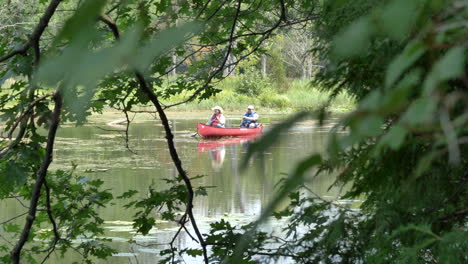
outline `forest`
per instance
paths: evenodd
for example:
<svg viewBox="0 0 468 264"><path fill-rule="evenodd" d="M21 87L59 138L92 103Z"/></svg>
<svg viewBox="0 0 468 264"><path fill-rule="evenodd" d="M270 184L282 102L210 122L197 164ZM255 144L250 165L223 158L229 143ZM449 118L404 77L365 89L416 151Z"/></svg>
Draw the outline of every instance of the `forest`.
<svg viewBox="0 0 468 264"><path fill-rule="evenodd" d="M468 263L468 53L468 2L453 0L35 0L0 0L0 233L0 263L396 263ZM253 140L240 138L204 139L196 134L197 123L204 123L212 106L224 106L228 126L237 128L247 105L254 105L265 128L262 135Z"/></svg>

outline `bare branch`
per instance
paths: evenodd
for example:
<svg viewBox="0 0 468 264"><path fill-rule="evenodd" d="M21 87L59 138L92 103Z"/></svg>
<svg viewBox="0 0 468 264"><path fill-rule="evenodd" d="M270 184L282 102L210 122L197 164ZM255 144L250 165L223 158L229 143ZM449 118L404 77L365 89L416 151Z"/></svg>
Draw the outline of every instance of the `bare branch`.
<svg viewBox="0 0 468 264"><path fill-rule="evenodd" d="M206 1L206 2L202 8L199 12L197 16L196 15L197 20L203 13L208 6L210 4L211 0L210 0Z"/></svg>
<svg viewBox="0 0 468 264"><path fill-rule="evenodd" d="M115 38L118 40L120 39L120 36L119 31L115 23L115 22L112 21L110 17L105 14L102 14L99 18L99 20L106 24L111 30Z"/></svg>
<svg viewBox="0 0 468 264"><path fill-rule="evenodd" d="M50 190L50 189L45 178L44 181L44 185L46 192L46 211L53 228L54 238L54 239L51 246L48 251L48 253L44 258L41 264L45 262L50 256L55 249L56 245L61 238L59 233L58 230L56 222L53 216L51 207Z"/></svg>
<svg viewBox="0 0 468 264"><path fill-rule="evenodd" d="M216 71L212 73L201 88L196 90L188 99L181 102L166 106L165 109L174 106L186 103L191 101L195 99L202 91L206 89L211 82L215 77L217 75L223 70L225 66L230 54L232 50L232 47L233 39L238 18L240 11L241 4L242 0L239 0L236 12L230 34L229 40L228 49L225 56L224 57L223 61Z"/></svg>
<svg viewBox="0 0 468 264"><path fill-rule="evenodd" d="M152 90L148 87L146 82L142 74L138 72L135 72L136 77L140 85L141 90L149 99L153 103L157 110L166 133L166 138L171 157L177 170L179 174L182 178L187 188L187 202L186 213L188 214L191 223L199 240L201 247L202 245L204 259L205 263L208 263L207 251L205 242L199 230L192 210L193 208L193 202L194 194L192 185L190 179L187 175L182 166L182 163L178 155L173 139L174 137L171 131L168 119L157 97Z"/></svg>
<svg viewBox="0 0 468 264"><path fill-rule="evenodd" d="M281 13L280 17L276 23L272 27L267 30L263 32L249 33L234 36L233 30L237 20L241 1L239 1L238 12L237 12L229 40L228 52L224 58L223 62L217 70L212 74L211 74L202 87L196 90L188 99L169 105L164 108L165 109L186 103L192 101L203 91L208 88L208 86L212 81L216 75L220 73L224 67L232 65L236 65L242 60L250 55L259 49L261 45L266 39L270 37L274 30L280 27L283 20L286 16L286 10L284 6L284 2L285 1L281 0ZM253 36L256 35L262 35L262 37L258 43L259 44L255 47L248 53L240 58L236 62L226 65L226 64L230 51L232 45L229 45L235 40L233 39L239 38L243 36Z"/></svg>
<svg viewBox="0 0 468 264"><path fill-rule="evenodd" d="M29 43L27 44L21 48L13 51L12 52L1 57L0 58L0 62L2 62L10 58L16 56L14 55L22 54L24 55L27 50L28 50L30 46Z"/></svg>
<svg viewBox="0 0 468 264"><path fill-rule="evenodd" d="M23 213L14 217L11 218L2 222L0 222L0 225L2 225L6 223L10 222L14 220L27 214L29 212L24 212L26 213Z"/></svg>

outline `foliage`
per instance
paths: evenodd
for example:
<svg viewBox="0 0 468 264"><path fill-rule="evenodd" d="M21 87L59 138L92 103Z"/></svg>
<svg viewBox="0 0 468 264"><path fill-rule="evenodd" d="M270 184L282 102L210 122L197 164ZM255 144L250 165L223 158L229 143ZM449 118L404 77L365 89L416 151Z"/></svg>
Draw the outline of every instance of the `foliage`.
<svg viewBox="0 0 468 264"><path fill-rule="evenodd" d="M164 179L164 182L171 187L167 190L157 191L155 189L155 185L150 186L148 190L147 198L135 200L125 205L125 208L135 208L138 210L134 216L134 223L133 227L139 232L146 235L155 224L156 220L152 216L155 211L160 213L159 217L163 220L177 222L177 214L182 211L182 206L186 206L187 189L182 182L183 178L179 177L176 179ZM138 191L131 190L117 197L121 199L128 199L138 194ZM195 195L207 195L206 186L201 186L194 190ZM192 179L200 178L201 177L196 177Z"/></svg>
<svg viewBox="0 0 468 264"><path fill-rule="evenodd" d="M264 93L263 93L260 99L262 107L263 106L273 108L277 108L281 109L292 106L291 100L284 94L277 94L266 92Z"/></svg>
<svg viewBox="0 0 468 264"><path fill-rule="evenodd" d="M394 0L372 7L361 2L329 1L324 7L323 18L319 21L322 45L329 45L327 57L331 60L328 68L316 81L336 94L345 89L358 98L358 108L347 116L335 130L348 129L350 133L343 135L333 134L329 143L327 157L319 164L304 160L284 183L285 187L293 185L303 191L290 193L291 203L289 208L274 215L288 217L287 233L282 239L280 248L287 251L276 252L275 256L288 256L296 262L309 263L445 263L463 263L467 261L466 204L468 194L465 188L468 168L466 139L467 134L466 75L466 44L464 40L465 30L461 23L468 8L451 1L402 1ZM340 198L345 199L363 199L359 212L347 207L341 208L308 192L298 180L303 170L316 166L320 173L339 172L335 186L350 184L351 188ZM264 151L269 141L262 140L253 150ZM248 232L240 239L255 240ZM239 257L246 247L237 247ZM335 36L339 25L341 33ZM333 38L333 45L326 44ZM234 258L233 263L243 261Z"/></svg>
<svg viewBox="0 0 468 264"><path fill-rule="evenodd" d="M281 42L283 42L283 38L277 37L277 43L270 48L269 53L271 61L269 64L270 66L270 76L271 80L275 83L277 87L279 92L284 92L288 89L288 85L286 77L286 70L285 68Z"/></svg>
<svg viewBox="0 0 468 264"><path fill-rule="evenodd" d="M305 263L466 263L467 239L466 183L468 178L467 129L466 5L447 0L323 1L197 1L127 1L39 1L29 8L19 1L3 2L1 10L13 10L13 16L1 12L0 21L9 25L0 37L0 109L7 140L1 142L0 158L0 199L14 199L20 197L41 210L35 215L28 215L26 222L33 221L32 233L10 220L1 225L20 244L26 241L16 234L26 234L28 250L23 252L24 260L33 262L38 252L58 249L64 253L76 238L91 238L77 248L85 258L109 256L113 251L95 237L103 232L96 208L106 205L112 198L109 192L101 190L102 181L76 176L71 172L48 170L53 154L55 130L61 120L82 124L93 111L99 112L107 106L120 108L126 113L139 105L154 104L164 125L168 125L163 110L159 100L184 95L180 102L208 99L221 91L213 84L223 78L223 72L234 57L238 63L257 51L266 52L260 47L277 29L314 20L313 55L328 65L314 80L316 86L328 91L335 97L345 92L358 100L357 109L343 119L336 129L347 129L349 134L332 133L326 156L310 153L282 183L275 197L262 213L258 221L243 227L235 227L223 220L214 223L205 241L198 235L202 249L169 249L162 254L172 263L176 253L207 257L206 245L211 248L211 260L248 263L283 258ZM192 194L207 194L205 189L193 189L180 163L168 128L168 145L181 178L168 180L169 188L161 192L152 187L148 197L131 202L128 206L137 207L135 226L141 233L146 233L155 225L154 210L164 208L161 218L179 222L181 230L191 216ZM351 185L342 198L363 200L358 211L337 205L306 192L304 172L313 168L318 169L317 173L339 172L335 186ZM289 88L284 60L284 45L273 45L270 51L271 79L283 93ZM284 130L308 114L300 113L272 130L249 151L265 151ZM289 218L282 238L258 230L262 222L272 215ZM238 87L244 96L261 97L264 87L248 72ZM13 30L32 10L37 10L42 22ZM178 63L187 69L168 86L163 87L164 79ZM281 106L288 103L284 96L262 96L265 101ZM1 261L7 263L12 245L0 245ZM290 207L275 213L276 206L289 195ZM67 15L53 15L59 4L74 11ZM326 105L317 114L321 120L326 112ZM128 192L122 197L131 197L135 192ZM49 130L46 138L40 130ZM175 212L185 210L180 218ZM180 62L173 63L174 53Z"/></svg>
<svg viewBox="0 0 468 264"><path fill-rule="evenodd" d="M270 86L270 85L267 79L263 79L258 71L249 70L238 77L234 90L239 94L243 94L252 97L258 96L261 92L263 90Z"/></svg>
<svg viewBox="0 0 468 264"><path fill-rule="evenodd" d="M244 77L241 75L235 75L227 78L220 82L218 86L222 91L210 98L201 101L192 102L174 107L173 110L180 111L205 110L209 109L215 105L220 105L227 110L225 114L230 117L233 111L239 112L245 110L246 105L250 104L261 107L259 109L260 113L284 111L289 113L299 110L309 110L313 111L319 109L328 103L331 93L320 88L311 86L309 82L304 80L288 79L290 87L285 93L279 93L275 87L269 81L258 80L258 82L264 83L268 82L260 91L259 95L254 97L248 96L242 93L239 93L234 90L238 85L238 80ZM333 112L347 112L353 109L355 105L355 100L344 91L333 98L328 105L329 110ZM184 98L184 94L177 94L170 97L162 101L166 104L171 104L179 101ZM133 109L140 110L149 109L137 104Z"/></svg>
<svg viewBox="0 0 468 264"><path fill-rule="evenodd" d="M62 257L71 247L82 254L85 262L90 263L93 258L105 258L116 252L106 244L107 240L97 237L103 235L104 230L101 226L104 221L99 215L97 210L107 205L112 198L112 194L107 190L102 190L103 180L93 180L83 176L75 175L75 167L69 171L60 170L49 174L48 185L49 191L43 193L38 206L41 210L38 214L34 226L34 231L30 237L31 248L25 254L32 260L39 261L41 252L51 252L54 248L59 251ZM34 179L28 177L27 181L9 191L19 195L23 201L27 201L34 185ZM8 232L8 236L13 239L17 237L21 230L19 223L7 222L1 225L2 230ZM55 231L49 222L48 207L56 223ZM9 253L1 259L7 264ZM59 237L58 241L54 238L56 230ZM49 198L50 206L46 203ZM50 198L47 197L50 192Z"/></svg>
<svg viewBox="0 0 468 264"><path fill-rule="evenodd" d="M182 206L187 206L187 201L188 191L183 181L182 176L175 179L166 179L162 180L170 187L168 189L159 191L155 190L155 185L150 186L146 198L139 198L126 204L124 208L135 208L137 211L134 216L134 221L133 226L140 234L147 235L152 228L156 225L156 221L155 217L167 221L179 223L181 226L177 234L182 230L189 221L187 211L181 214ZM180 257L186 254L192 256L202 256L202 251L198 249L191 249L185 248L180 250L172 246L174 241L170 242L170 249L161 251L160 255L164 257L159 263L175 262L175 255L177 252ZM195 196L207 196L207 186L198 186L194 191ZM138 191L133 190L129 190L117 198L122 199L129 199L138 194ZM196 176L190 179L195 180L204 176Z"/></svg>
<svg viewBox="0 0 468 264"><path fill-rule="evenodd" d="M31 226L47 222L54 227L54 222L62 219L54 214L56 209L54 195L60 195L64 203L76 204L74 197L65 195L62 191L77 195L73 191L56 189L57 183L67 187L66 182L54 177L63 173L48 170L53 156L56 132L61 122L70 122L80 126L93 111L99 113L107 106L118 108L126 114L137 106L151 103L157 110L164 126L168 127L163 108L171 106L162 105L159 100L182 94L187 95L174 105L205 99L214 96L221 91L212 84L222 79L224 69L233 67L227 59L235 56L235 65L256 51L277 27L295 22L282 19L288 8L304 7L302 3L276 1L259 3L253 0L237 1L158 1L76 0L68 1L54 0L33 2L29 7L19 0L0 2L0 86L0 113L2 120L2 136L6 133L6 139L1 144L0 182L5 184L6 189L1 191L1 198L24 197L29 200L31 212L20 235L13 244L0 247L4 251L12 251L11 262L19 263L23 245L33 244L32 238L38 231ZM185 184L186 197L180 185L177 197L181 203L173 206L186 206L186 213L190 215L192 205L191 196L193 189L179 161L169 127L167 132L168 145L174 162ZM78 235L84 233L97 234L101 231L99 225L102 221L92 212L84 211L83 225L74 230ZM88 254L99 256L109 255L110 251L97 249L98 245L94 241L82 246L85 258ZM162 87L163 79L180 66L185 69L169 87ZM47 195L46 206L51 207L47 218L35 209L43 207L44 194L49 187L54 194ZM50 253L57 247L72 248L70 243L59 240L55 231ZM166 196L172 197L169 192L159 195L153 191L153 198L166 205L170 204ZM142 212L141 219L141 231L148 230L152 220ZM111 197L96 197L87 207L108 203ZM138 205L151 207L154 201L142 200ZM63 218L63 224L75 229L74 222ZM87 223L87 219L95 219L96 225L92 226ZM70 186L75 186L71 178L67 178ZM278 8L284 10L279 14L275 12ZM195 254L197 250L184 252ZM88 190L81 190L84 194L88 194ZM198 239L202 242L202 237L198 233ZM97 187L100 183L90 182Z"/></svg>

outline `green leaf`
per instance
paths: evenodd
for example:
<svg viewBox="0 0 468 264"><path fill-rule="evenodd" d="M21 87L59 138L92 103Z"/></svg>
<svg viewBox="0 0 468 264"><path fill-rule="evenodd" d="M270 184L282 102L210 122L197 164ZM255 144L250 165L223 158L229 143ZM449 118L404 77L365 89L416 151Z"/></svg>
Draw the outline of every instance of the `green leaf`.
<svg viewBox="0 0 468 264"><path fill-rule="evenodd" d="M447 80L453 79L460 76L464 75L465 53L465 48L459 46L451 49L438 61L434 65L432 69L424 83L424 93L427 95L431 94L436 87L437 83Z"/></svg>
<svg viewBox="0 0 468 264"><path fill-rule="evenodd" d="M421 69L415 69L409 73L391 89L386 90L381 102L378 110L386 114L399 113L407 105L409 100L411 99L411 95L414 87L420 84L421 76Z"/></svg>
<svg viewBox="0 0 468 264"><path fill-rule="evenodd" d="M434 118L434 114L437 107L437 103L436 98L432 97L422 97L414 101L403 115L402 118L402 122L409 125L415 126L428 123Z"/></svg>
<svg viewBox="0 0 468 264"><path fill-rule="evenodd" d="M372 27L369 18L362 18L348 27L340 34L334 39L333 44L334 48L333 49L334 53L337 57L342 58L357 56L365 53L368 47L370 42L370 38L372 31Z"/></svg>
<svg viewBox="0 0 468 264"><path fill-rule="evenodd" d="M405 47L404 51L393 60L388 67L386 72L385 79L385 86L388 88L394 84L404 71L405 71L412 65L425 53L426 49L422 43L418 42L411 42Z"/></svg>
<svg viewBox="0 0 468 264"><path fill-rule="evenodd" d="M15 233L19 233L20 231L21 230L19 225L17 224L9 223L7 223L3 225L3 227L4 231L9 232Z"/></svg>
<svg viewBox="0 0 468 264"><path fill-rule="evenodd" d="M77 38L83 37L82 33L83 34L88 34L92 32L93 24L95 24L97 20L96 19L101 13L103 8L106 4L107 0L85 0L78 8L72 17L68 19L64 26L59 33L55 40L55 44L58 44L59 41L66 40L71 41Z"/></svg>
<svg viewBox="0 0 468 264"><path fill-rule="evenodd" d="M156 222L154 218L150 217L151 218L142 217L140 218L135 219L135 221L133 225L134 228L137 228L137 232L139 232L143 234L143 235L147 235L150 230L151 230L155 223Z"/></svg>
<svg viewBox="0 0 468 264"><path fill-rule="evenodd" d="M358 138L370 136L375 136L379 135L382 131L382 126L384 122L383 118L377 115L369 115L363 118L356 119L351 122L352 134L357 134Z"/></svg>
<svg viewBox="0 0 468 264"><path fill-rule="evenodd" d="M140 71L145 72L150 64L153 63L154 59L156 58L165 52L186 40L188 36L199 31L202 27L197 23L193 21L192 22L188 22L181 26L164 31L160 33L141 49L133 59L131 65Z"/></svg>
<svg viewBox="0 0 468 264"><path fill-rule="evenodd" d="M121 195L116 197L118 199L127 199L132 197L136 194L140 192L137 191L135 190L129 190L125 192Z"/></svg>
<svg viewBox="0 0 468 264"><path fill-rule="evenodd" d="M419 15L418 12L418 7L419 1L415 0L410 1L404 0L397 0L392 2L384 8L383 14L378 13L379 17L382 22L382 27L387 34L394 39L401 40L406 37L414 25Z"/></svg>
<svg viewBox="0 0 468 264"><path fill-rule="evenodd" d="M414 180L418 178L424 174L430 167L435 158L439 156L436 152L432 151L431 152L425 155L421 158L419 160L417 163L416 167L413 174L411 178L411 180Z"/></svg>
<svg viewBox="0 0 468 264"><path fill-rule="evenodd" d="M359 109L361 110L364 110L375 111L379 109L381 105L382 99L383 96L381 91L380 90L376 90L371 92L363 99L359 105Z"/></svg>
<svg viewBox="0 0 468 264"><path fill-rule="evenodd" d="M246 167L249 159L256 153L262 153L268 149L278 140L281 135L281 133L289 129L295 123L305 118L311 114L308 112L300 112L280 123L276 125L269 131L258 140L254 142L250 145L248 150L241 163L241 169Z"/></svg>
<svg viewBox="0 0 468 264"><path fill-rule="evenodd" d="M8 70L7 72L0 77L0 88L1 88L5 81L9 79L9 78L13 76L12 70Z"/></svg>
<svg viewBox="0 0 468 264"><path fill-rule="evenodd" d="M203 252L202 250L198 249L187 249L185 252L190 256L194 257L198 256L202 256Z"/></svg>
<svg viewBox="0 0 468 264"><path fill-rule="evenodd" d="M390 147L392 150L396 150L400 148L408 132L406 129L399 125L395 125L390 128L388 132L383 135L379 142L377 146L377 148L382 148L380 147L386 146Z"/></svg>

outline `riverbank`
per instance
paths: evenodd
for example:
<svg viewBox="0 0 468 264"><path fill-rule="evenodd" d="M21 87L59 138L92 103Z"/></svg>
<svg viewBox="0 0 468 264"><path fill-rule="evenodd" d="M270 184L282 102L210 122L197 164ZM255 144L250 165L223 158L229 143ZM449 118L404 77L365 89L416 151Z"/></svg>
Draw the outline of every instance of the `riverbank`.
<svg viewBox="0 0 468 264"><path fill-rule="evenodd" d="M224 108L226 119L238 119L245 112L247 105L254 105L258 113L262 116L271 116L288 114L303 110L316 110L324 106L328 101L330 97L330 92L323 91L316 87L312 87L309 80L297 80L293 79L289 80L287 88L279 92L280 89L270 82L260 79L248 79L242 75L230 77L217 84L216 88L222 91L208 99L194 101L166 109L166 113L169 118L186 119L205 119L212 113L211 108L218 105ZM337 114L349 112L355 108L355 100L350 96L344 93L340 93L330 103L327 110L333 114ZM95 113L88 117L88 122L95 123L106 123L126 118L121 111L107 107L100 113ZM155 119L154 108L150 103L146 106L134 106L132 110L140 113L129 113L129 118L135 122L142 122ZM186 100L190 94L179 94L161 101L164 105L169 105ZM10 85L14 82L10 81Z"/></svg>
<svg viewBox="0 0 468 264"><path fill-rule="evenodd" d="M200 101L195 101L173 107L166 109L166 113L169 118L186 119L205 119L212 113L211 108L218 105L224 108L226 119L238 119L245 111L247 105L254 105L258 113L262 116L267 116L284 115L303 110L316 110L324 106L328 101L330 97L330 93L310 86L309 81L303 80L291 80L288 89L281 93L270 86L260 90L258 96L248 96L244 94L240 94L236 88L239 79L231 78L217 85L222 91L211 98ZM347 113L355 108L355 100L348 95L343 93L336 96L330 103L327 110L333 114ZM123 113L115 109L107 108L100 114L95 114L87 119L91 122L108 122L124 118ZM155 111L152 105L144 106L134 107L134 110L139 113L130 113L129 118L135 122L142 122L155 119L155 115L151 112ZM188 97L180 94L161 101L165 105L170 105L184 100Z"/></svg>
<svg viewBox="0 0 468 264"><path fill-rule="evenodd" d="M239 88L242 79L233 77L220 82L219 87L222 91L210 98L205 100L192 102L171 108L171 111L187 111L211 109L215 105L221 106L226 112L233 111L244 111L247 105L254 105L258 111L265 113L288 113L303 110L315 110L320 108L328 102L331 93L323 91L315 87L310 87L310 81L306 80L290 80L287 89L281 92L270 83L265 84L255 92L245 91ZM334 112L347 112L355 108L355 102L353 98L345 93L340 93L331 102L329 106L329 111ZM181 95L176 95L162 102L168 105L182 101L188 97Z"/></svg>

